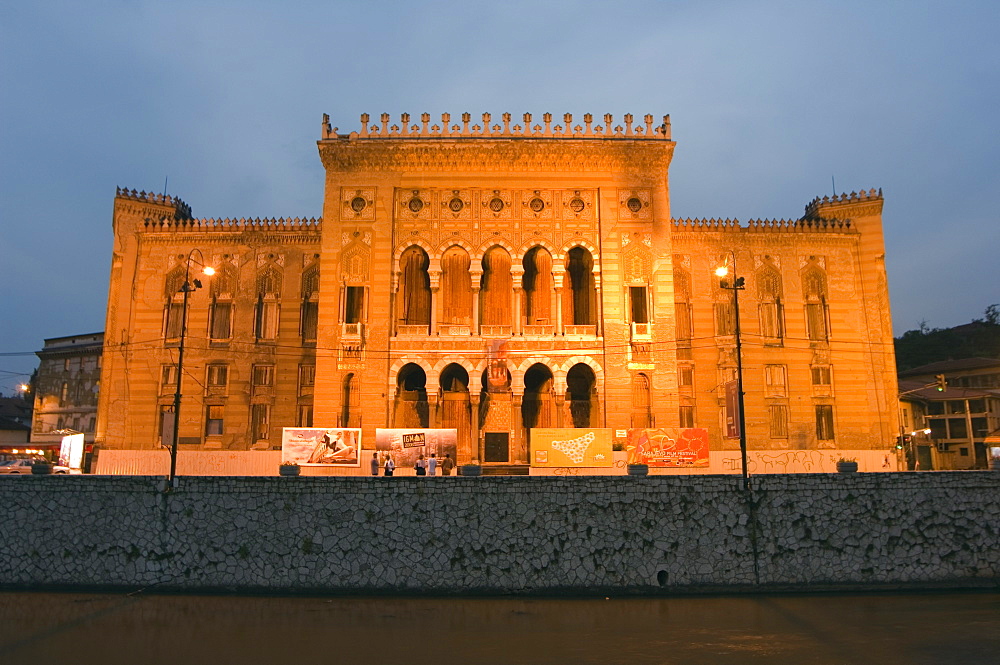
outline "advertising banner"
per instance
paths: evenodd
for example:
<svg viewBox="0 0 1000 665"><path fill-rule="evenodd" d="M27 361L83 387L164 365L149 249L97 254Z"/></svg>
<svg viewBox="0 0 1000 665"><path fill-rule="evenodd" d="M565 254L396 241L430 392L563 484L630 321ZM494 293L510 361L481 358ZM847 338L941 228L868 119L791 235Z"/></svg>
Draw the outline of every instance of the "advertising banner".
<svg viewBox="0 0 1000 665"><path fill-rule="evenodd" d="M708 430L700 428L658 428L656 429L629 429L626 449L628 453L628 462L635 464L646 464L651 467L709 467L709 445Z"/></svg>
<svg viewBox="0 0 1000 665"><path fill-rule="evenodd" d="M530 433L530 462L532 467L611 467L613 463L612 442L612 429L540 428L531 428Z"/></svg>
<svg viewBox="0 0 1000 665"><path fill-rule="evenodd" d="M66 435L62 437L59 457L58 461L59 465L66 466L74 470L81 470L85 444L83 433L75 433L77 434Z"/></svg>
<svg viewBox="0 0 1000 665"><path fill-rule="evenodd" d="M412 466L421 454L426 460L433 453L439 459L443 459L447 453L455 461L457 453L457 429L387 429L377 428L376 433L376 450L383 454L390 453L397 467Z"/></svg>
<svg viewBox="0 0 1000 665"><path fill-rule="evenodd" d="M360 466L359 453L361 445L361 430L342 428L282 428L282 462L294 462L302 466Z"/></svg>
<svg viewBox="0 0 1000 665"><path fill-rule="evenodd" d="M730 381L725 384L725 404L726 432L725 436L728 438L740 438L739 401L739 394L738 381Z"/></svg>

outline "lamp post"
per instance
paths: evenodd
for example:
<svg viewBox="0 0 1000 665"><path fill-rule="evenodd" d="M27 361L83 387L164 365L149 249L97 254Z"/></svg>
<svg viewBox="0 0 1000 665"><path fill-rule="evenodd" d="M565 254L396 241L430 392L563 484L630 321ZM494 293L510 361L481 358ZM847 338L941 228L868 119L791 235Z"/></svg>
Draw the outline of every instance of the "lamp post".
<svg viewBox="0 0 1000 665"><path fill-rule="evenodd" d="M182 394L183 360L184 353L189 294L202 286L200 280L190 278L190 270L195 251L202 258L198 263L202 266L204 274L211 276L215 272L213 268L204 264L204 256L200 250L196 248L190 251L185 262L185 278L180 290L183 295L182 299L180 333L179 340L176 385L173 404L174 419L170 452L169 486L173 486L176 476L176 463L178 447L178 439L180 423L180 409Z"/></svg>
<svg viewBox="0 0 1000 665"><path fill-rule="evenodd" d="M716 269L715 273L720 279L720 288L733 291L734 319L734 331L736 351L737 381L737 392L739 437L741 456L742 476L744 489L749 489L749 484L747 462L747 451L742 363L741 340L741 329L738 294L744 287L744 277L737 277L735 253L730 251L732 258L730 269L728 255L725 263ZM731 271L732 277L731 282L725 279Z"/></svg>

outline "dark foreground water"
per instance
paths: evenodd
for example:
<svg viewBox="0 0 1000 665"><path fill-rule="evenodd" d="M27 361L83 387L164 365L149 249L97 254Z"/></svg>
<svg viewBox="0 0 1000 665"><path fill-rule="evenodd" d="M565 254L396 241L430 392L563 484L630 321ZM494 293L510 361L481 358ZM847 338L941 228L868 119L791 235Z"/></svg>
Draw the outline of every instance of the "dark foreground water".
<svg viewBox="0 0 1000 665"><path fill-rule="evenodd" d="M113 665L118 663L163 664L348 663L421 664L578 663L680 664L711 663L833 664L838 663L919 664L1000 663L1000 593L913 593L858 595L694 597L650 599L521 599L253 597L0 592L0 661L3 665L60 663Z"/></svg>

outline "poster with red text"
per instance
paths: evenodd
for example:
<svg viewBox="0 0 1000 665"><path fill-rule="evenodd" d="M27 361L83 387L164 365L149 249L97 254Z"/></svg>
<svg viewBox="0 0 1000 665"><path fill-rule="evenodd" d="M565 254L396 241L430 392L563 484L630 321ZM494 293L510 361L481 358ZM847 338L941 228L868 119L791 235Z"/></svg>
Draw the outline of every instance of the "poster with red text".
<svg viewBox="0 0 1000 665"><path fill-rule="evenodd" d="M709 466L709 447L708 430L701 428L657 428L655 429L629 429L627 442L628 462L634 464L645 464L651 467L685 467L689 468Z"/></svg>

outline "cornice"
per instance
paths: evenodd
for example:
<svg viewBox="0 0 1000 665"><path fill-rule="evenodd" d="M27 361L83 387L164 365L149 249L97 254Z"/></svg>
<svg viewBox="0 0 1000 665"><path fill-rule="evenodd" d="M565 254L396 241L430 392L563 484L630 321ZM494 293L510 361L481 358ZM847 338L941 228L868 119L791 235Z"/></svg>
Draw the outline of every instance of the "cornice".
<svg viewBox="0 0 1000 665"><path fill-rule="evenodd" d="M320 157L328 173L384 172L395 173L416 171L471 174L486 173L524 173L539 172L612 173L617 175L649 177L654 174L665 174L672 158L674 142L669 140L651 141L621 139L613 141L558 139L434 139L383 139L366 141L343 139L318 141Z"/></svg>

